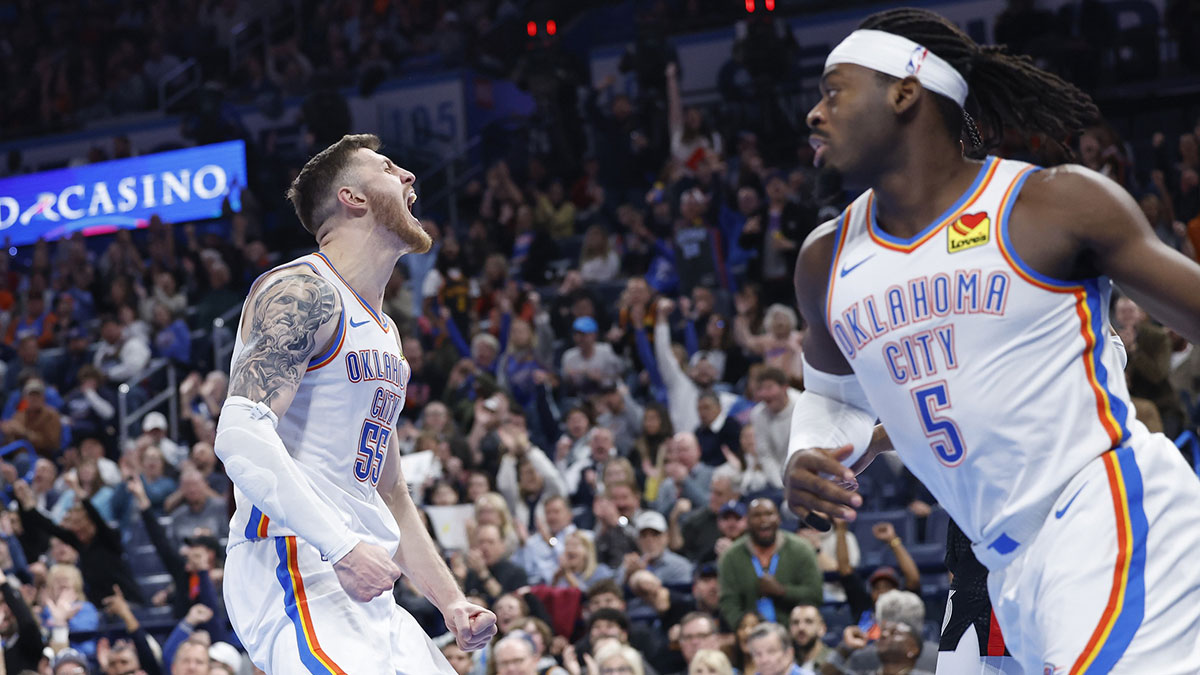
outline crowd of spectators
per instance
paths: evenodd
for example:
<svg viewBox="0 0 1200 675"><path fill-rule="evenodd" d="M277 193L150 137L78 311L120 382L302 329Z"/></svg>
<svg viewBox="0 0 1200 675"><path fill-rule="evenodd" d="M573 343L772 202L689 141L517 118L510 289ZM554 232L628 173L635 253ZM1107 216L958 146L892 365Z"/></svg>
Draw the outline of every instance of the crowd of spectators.
<svg viewBox="0 0 1200 675"><path fill-rule="evenodd" d="M893 456L880 459L862 477L864 516L820 534L781 508L781 474L793 404L803 386L802 337L790 281L795 251L812 229L839 210L845 198L813 173L808 146L780 148L756 126L726 127L705 110L682 106L674 63L662 71L664 115L657 116L602 82L587 92L578 121L589 150L574 169L543 157L489 163L482 179L460 191L458 223L421 219L437 243L429 255L402 259L386 292L384 308L399 325L412 374L398 435L406 454L432 457L411 487L464 590L498 614L500 634L481 654L465 654L442 636L443 651L460 674L605 673L849 673L930 671L946 579L940 564L946 516ZM211 448L229 364L212 359L213 319L238 306L253 278L293 256L297 235L271 231L292 227L278 184L251 185L247 211L209 222L37 244L0 259L0 481L7 510L0 514L1 623L7 672L189 673L248 673L224 614L220 588L232 488ZM1080 161L1129 188L1163 241L1194 257L1200 244L1200 124L1127 144L1108 126L1093 127L1074 144ZM1133 302L1121 299L1113 319L1130 353L1129 380L1141 420L1174 436L1196 427L1200 397L1200 351L1147 318ZM366 14L344 1L327 5L319 64L360 63L381 46L369 26L415 21L420 33L448 23L444 13L406 14L423 3L375 3ZM123 3L121 13L103 16L149 46L148 35L185 50L159 14L192 11L227 21L239 3ZM173 429L167 407L121 421L117 390L127 384L128 410L166 388L159 361L180 372ZM444 635L440 614L403 578L394 595L434 637ZM15 16L66 36L72 22L43 20L62 3L19 3ZM80 58L75 49L109 49L118 42L77 40L62 54L33 50L37 61ZM491 20L507 4L479 2L480 15L459 7L456 22ZM128 53L110 64L107 79L136 65ZM1021 159L1034 156L1012 138L1001 152ZM394 43L372 58L394 63ZM302 54L292 53L290 69L303 73ZM293 176L303 157L278 173Z"/></svg>

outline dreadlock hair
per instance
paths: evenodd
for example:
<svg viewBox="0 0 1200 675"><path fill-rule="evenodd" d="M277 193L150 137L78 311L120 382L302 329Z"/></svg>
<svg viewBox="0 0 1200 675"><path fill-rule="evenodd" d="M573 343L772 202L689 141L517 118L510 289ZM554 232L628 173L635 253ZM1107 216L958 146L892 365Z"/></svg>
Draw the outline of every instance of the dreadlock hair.
<svg viewBox="0 0 1200 675"><path fill-rule="evenodd" d="M859 25L860 29L880 30L907 38L927 48L955 68L968 83L969 93L965 109L952 100L939 94L932 95L948 129L954 138L961 139L966 129L969 143L977 147L997 145L1007 127L1028 134L1044 135L1050 142L1062 145L1100 117L1099 110L1087 94L1058 76L1037 67L1028 56L1012 54L1004 45L979 45L952 23L934 12L915 8L897 8L876 13L868 17Z"/></svg>

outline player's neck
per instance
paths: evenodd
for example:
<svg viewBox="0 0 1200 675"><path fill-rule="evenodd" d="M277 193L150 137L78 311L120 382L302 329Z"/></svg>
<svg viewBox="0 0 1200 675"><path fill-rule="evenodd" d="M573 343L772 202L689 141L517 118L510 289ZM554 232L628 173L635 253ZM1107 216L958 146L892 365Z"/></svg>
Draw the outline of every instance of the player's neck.
<svg viewBox="0 0 1200 675"><path fill-rule="evenodd" d="M322 238L319 245L320 251L326 255L336 270L353 289L377 309L381 309L384 289L403 250L395 236L378 227L358 227L347 223Z"/></svg>
<svg viewBox="0 0 1200 675"><path fill-rule="evenodd" d="M888 234L903 238L914 236L928 226L966 191L978 173L978 164L963 158L956 148L948 151L938 146L922 151L914 147L912 152L900 152L898 161L872 181L877 222Z"/></svg>

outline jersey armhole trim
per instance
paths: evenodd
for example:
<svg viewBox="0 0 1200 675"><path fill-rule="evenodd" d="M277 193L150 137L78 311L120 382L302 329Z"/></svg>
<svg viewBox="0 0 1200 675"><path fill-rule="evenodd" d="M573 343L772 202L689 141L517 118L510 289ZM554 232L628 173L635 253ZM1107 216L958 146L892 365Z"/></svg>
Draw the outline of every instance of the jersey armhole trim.
<svg viewBox="0 0 1200 675"><path fill-rule="evenodd" d="M345 308L343 303L339 316L339 320L335 332L335 337L330 346L325 352L310 360L310 364L305 371L310 372L329 364L338 355L344 343L346 331L345 322Z"/></svg>
<svg viewBox="0 0 1200 675"><path fill-rule="evenodd" d="M826 327L832 336L833 331L832 310L832 303L838 262L846 240L849 227L850 219L853 203L844 210L835 233L835 243L830 265L828 276L825 305L825 313Z"/></svg>
<svg viewBox="0 0 1200 675"><path fill-rule="evenodd" d="M1009 221L1013 207L1026 180L1034 173L1042 169L1035 166L1028 166L1021 170L1009 185L1000 203L997 219L999 231L997 241L1001 253L1012 269L1027 282L1041 289L1057 293L1075 293L1083 289L1082 282L1057 279L1040 273L1019 257L1012 244L1009 229Z"/></svg>

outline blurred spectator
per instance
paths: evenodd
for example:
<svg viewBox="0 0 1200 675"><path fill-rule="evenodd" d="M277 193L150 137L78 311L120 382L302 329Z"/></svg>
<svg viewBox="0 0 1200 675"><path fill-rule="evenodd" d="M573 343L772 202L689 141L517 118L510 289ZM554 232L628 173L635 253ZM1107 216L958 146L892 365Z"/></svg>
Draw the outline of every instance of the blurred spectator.
<svg viewBox="0 0 1200 675"><path fill-rule="evenodd" d="M57 411L46 404L46 388L42 380L34 378L27 380L22 389L25 405L24 409L17 411L11 419L0 422L0 428L7 443L26 441L38 455L50 458L56 457L60 450L61 437L63 424Z"/></svg>
<svg viewBox="0 0 1200 675"><path fill-rule="evenodd" d="M4 390L11 392L20 390L20 381L22 377L43 377L43 368L40 348L35 336L27 336L17 341L16 356L7 363L7 369L4 376Z"/></svg>
<svg viewBox="0 0 1200 675"><path fill-rule="evenodd" d="M50 641L53 647L57 641L58 630L63 629L61 634L78 633L93 633L99 627L99 613L95 605L84 598L82 575L77 567L66 564L55 564L49 568L40 600L42 624L51 629L52 636ZM96 646L94 640L81 641L71 640L70 646L88 655L94 655Z"/></svg>
<svg viewBox="0 0 1200 675"><path fill-rule="evenodd" d="M564 353L561 362L561 369L568 394L594 393L603 385L622 377L625 371L625 366L609 344L598 340L598 324L593 317L579 317L572 324L573 337L575 345Z"/></svg>
<svg viewBox="0 0 1200 675"><path fill-rule="evenodd" d="M464 578L459 579L467 593L482 593L491 598L496 598L504 593L511 592L528 584L528 578L525 571L511 560L506 550L499 528L489 523L478 527L475 531L471 549L465 556L466 569Z"/></svg>
<svg viewBox="0 0 1200 675"><path fill-rule="evenodd" d="M585 614L587 618L588 627L583 640L575 644L575 649L581 654L590 652L594 646L597 637L617 637L651 659L656 658L665 647L662 635L643 623L630 624L627 614L627 607L624 591L613 579L598 581L588 590ZM596 623L599 621L607 623L597 628ZM623 637L617 633L624 633Z"/></svg>
<svg viewBox="0 0 1200 675"><path fill-rule="evenodd" d="M779 531L780 519L778 508L772 500L760 498L749 502L749 536L734 543L721 558L719 563L722 613L728 624L736 626L746 612L755 610L769 622L785 619L796 604L818 604L822 602L821 576L812 547L806 542L790 533Z"/></svg>
<svg viewBox="0 0 1200 675"><path fill-rule="evenodd" d="M796 660L802 668L806 668L814 672L819 672L829 658L830 649L823 641L828 629L817 605L799 604L792 609L789 619L789 631L795 648Z"/></svg>
<svg viewBox="0 0 1200 675"><path fill-rule="evenodd" d="M34 338L40 347L47 348L52 346L56 343L55 332L58 318L54 313L47 310L44 296L37 293L31 293L25 300L25 309L22 315L9 321L4 343L11 346L23 338L30 337Z"/></svg>
<svg viewBox="0 0 1200 675"><path fill-rule="evenodd" d="M663 299L656 304L656 317L654 327L654 357L666 389L672 425L677 429L687 430L697 428L700 423L697 407L700 392L711 389L717 381L717 370L708 360L701 360L690 366L687 374L672 349L668 319L674 308L674 301ZM722 410L728 409L737 399L736 395L720 392L718 396L722 404Z"/></svg>
<svg viewBox="0 0 1200 675"><path fill-rule="evenodd" d="M621 261L619 256L612 246L608 233L602 225L594 225L588 228L584 236L580 254L579 269L584 282L609 282L615 279L620 271Z"/></svg>
<svg viewBox="0 0 1200 675"><path fill-rule="evenodd" d="M610 430L619 453L623 456L630 456L635 447L638 436L643 430L644 407L633 398L625 384L618 381L603 385L597 399L598 407L601 411L597 416L597 425Z"/></svg>
<svg viewBox="0 0 1200 675"><path fill-rule="evenodd" d="M61 526L55 524L37 510L37 503L31 488L21 480L14 485L14 494L20 507L20 520L24 531L21 537L23 547L31 560L46 550L50 537L56 537L79 552L79 569L83 572L84 586L89 600L96 602L108 596L115 583L120 586L125 595L136 602L142 602L142 595L125 560L119 533L109 527L88 500L79 501L67 511Z"/></svg>
<svg viewBox="0 0 1200 675"><path fill-rule="evenodd" d="M700 461L700 447L695 435L688 432L682 432L675 435L671 442L672 455L664 462L663 476L653 507L660 512L669 512L679 500L687 500L688 505L708 503L714 469Z"/></svg>
<svg viewBox="0 0 1200 675"><path fill-rule="evenodd" d="M442 653L457 675L468 675L471 671L473 664L472 659L472 655L462 650L452 638L441 648Z"/></svg>
<svg viewBox="0 0 1200 675"><path fill-rule="evenodd" d="M921 641L924 627L925 607L919 596L910 591L892 590L878 596L875 606L880 628L877 639L873 640L858 626L849 626L844 630L842 643L830 653L825 672L838 672L836 668L843 667L851 672L862 673L874 672L879 669L885 656L894 661L905 656L911 651L917 659L914 672L924 672L931 673L936 669L937 647L936 643ZM915 649L898 649L899 645L891 644L897 625L903 625L917 641ZM884 635L889 635L888 640L884 641Z"/></svg>
<svg viewBox="0 0 1200 675"><path fill-rule="evenodd" d="M152 355L157 358L168 358L178 364L186 364L190 362L191 340L189 329L183 319L174 314L165 303L155 301L153 305L151 325L154 330Z"/></svg>
<svg viewBox="0 0 1200 675"><path fill-rule="evenodd" d="M81 438L88 437L97 443L101 443L101 439L110 440L112 436L111 430L116 420L116 393L106 382L100 371L90 364L79 367L78 387L66 395L63 411L68 417L73 438L81 443ZM103 468L106 473L106 483L116 476L114 463L111 468Z"/></svg>
<svg viewBox="0 0 1200 675"><path fill-rule="evenodd" d="M1171 438L1177 437L1183 428L1183 412L1180 398L1170 381L1172 346L1166 329L1153 323L1141 308L1129 297L1121 297L1116 301L1114 316L1128 356L1126 375L1131 396L1148 400L1156 407L1162 420L1164 433Z"/></svg>
<svg viewBox="0 0 1200 675"><path fill-rule="evenodd" d="M143 418L142 423L143 434L134 443L136 447L147 446L157 448L161 453L163 458L173 467L178 468L187 456L187 448L167 437L168 428L168 421L165 415L157 411L148 412Z"/></svg>
<svg viewBox="0 0 1200 675"><path fill-rule="evenodd" d="M554 239L562 239L574 236L575 230L576 209L574 204L567 199L562 182L558 179L551 181L545 193L534 189L534 227L547 231Z"/></svg>
<svg viewBox="0 0 1200 675"><path fill-rule="evenodd" d="M693 508L692 504L687 498L678 500L671 510L671 548L695 563L714 560L720 555L715 549L721 534L718 521L727 508L745 515L745 507L738 500L741 495L735 483L737 475L731 466L716 469L711 475L708 498L703 506Z"/></svg>
<svg viewBox="0 0 1200 675"><path fill-rule="evenodd" d="M729 460L726 453L733 454L732 448L737 448L742 425L736 419L725 414L722 408L719 396L710 390L700 394L697 403L697 412L700 424L694 431L701 450L701 461L708 466L719 466Z"/></svg>
<svg viewBox="0 0 1200 675"><path fill-rule="evenodd" d="M665 584L674 585L687 584L692 580L693 566L691 562L679 555L667 550L667 520L659 513L647 510L640 513L634 521L634 526L638 533L638 545L639 553L629 553L625 555L624 563L618 571L618 583L627 583L631 576L639 570L648 570Z"/></svg>
<svg viewBox="0 0 1200 675"><path fill-rule="evenodd" d="M749 651L755 665L757 675L814 675L812 670L798 666L795 659L795 652L789 635L786 629L776 623L766 622L755 627L750 633L747 640Z"/></svg>
<svg viewBox="0 0 1200 675"><path fill-rule="evenodd" d="M493 657L497 675L537 675L534 646L530 638L522 632L518 631L508 635L498 641L493 648Z"/></svg>
<svg viewBox="0 0 1200 675"><path fill-rule="evenodd" d="M720 650L720 641L717 622L712 616L702 612L693 612L684 616L678 623L678 640L679 649L684 662L690 670L698 654L703 650Z"/></svg>
<svg viewBox="0 0 1200 675"><path fill-rule="evenodd" d="M120 323L115 316L110 315L102 319L100 335L103 340L94 354L94 365L114 384L119 384L135 377L144 371L151 358L150 348L143 338L135 335L125 336Z"/></svg>
<svg viewBox="0 0 1200 675"><path fill-rule="evenodd" d="M754 428L757 460L773 486L780 486L788 448L792 410L800 393L790 387L787 375L777 368L767 368L759 373L755 387L758 402L751 414L751 423Z"/></svg>
<svg viewBox="0 0 1200 675"><path fill-rule="evenodd" d="M164 502L164 508L169 512L173 537L178 543L198 534L208 534L224 540L228 535L229 523L226 501L213 493L201 473L192 467L186 467L180 472L179 490Z"/></svg>
<svg viewBox="0 0 1200 675"><path fill-rule="evenodd" d="M537 516L535 525L518 556L532 583L550 584L561 568L566 553L568 537L575 532L569 502L560 493L546 498L543 507L543 513ZM594 569L594 549L591 554L591 560Z"/></svg>
<svg viewBox="0 0 1200 675"><path fill-rule="evenodd" d="M199 472L212 492L222 497L227 495L230 489L231 482L223 472L217 471L217 465L218 461L211 443L206 441L202 441L193 445L189 458L191 466Z"/></svg>
<svg viewBox="0 0 1200 675"><path fill-rule="evenodd" d="M559 566L553 577L552 582L555 586L569 586L585 591L594 586L596 582L612 578L615 574L610 567L597 561L595 546L592 535L584 530L574 530L565 536L562 553L558 560Z"/></svg>
<svg viewBox="0 0 1200 675"><path fill-rule="evenodd" d="M722 651L710 649L702 649L696 653L695 657L691 660L687 675L734 675L733 667L727 655Z"/></svg>
<svg viewBox="0 0 1200 675"><path fill-rule="evenodd" d="M646 671L642 655L639 651L624 644L611 642L596 650L595 661L598 667L598 672L604 675L623 675L627 673L631 675L645 675Z"/></svg>
<svg viewBox="0 0 1200 675"><path fill-rule="evenodd" d="M3 641L5 673L20 673L25 670L36 671L41 658L44 644L40 628L19 587L19 581L0 571L0 591L3 595L3 604L0 604L0 637Z"/></svg>
<svg viewBox="0 0 1200 675"><path fill-rule="evenodd" d="M766 332L760 335L751 334L747 315L739 315L735 321L734 334L738 342L746 351L761 356L765 365L783 371L792 382L799 382L803 380L802 351L803 332L797 330L798 318L794 310L782 304L774 304L767 308L763 321Z"/></svg>
<svg viewBox="0 0 1200 675"><path fill-rule="evenodd" d="M505 498L517 522L521 523L529 532L536 532L540 521L545 519L544 505L548 498L567 496L567 485L555 465L540 448L531 445L522 415L510 413L509 419L497 432L503 452L497 477L497 488Z"/></svg>

